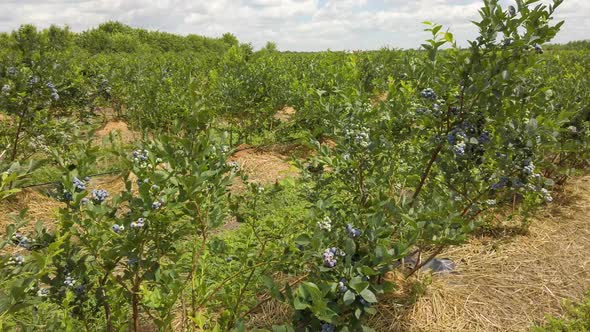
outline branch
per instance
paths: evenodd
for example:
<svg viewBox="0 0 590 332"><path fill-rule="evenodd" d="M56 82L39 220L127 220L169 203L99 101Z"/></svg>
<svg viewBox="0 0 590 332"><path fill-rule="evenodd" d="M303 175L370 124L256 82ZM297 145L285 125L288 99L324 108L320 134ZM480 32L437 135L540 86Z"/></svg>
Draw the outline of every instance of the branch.
<svg viewBox="0 0 590 332"><path fill-rule="evenodd" d="M241 318L243 318L251 314L263 304L267 302L271 299L272 299L272 296L267 294L262 298L258 304L245 313L243 314ZM307 278L308 274L307 273L288 284L290 288ZM287 286L281 288L280 293L282 293L286 290Z"/></svg>

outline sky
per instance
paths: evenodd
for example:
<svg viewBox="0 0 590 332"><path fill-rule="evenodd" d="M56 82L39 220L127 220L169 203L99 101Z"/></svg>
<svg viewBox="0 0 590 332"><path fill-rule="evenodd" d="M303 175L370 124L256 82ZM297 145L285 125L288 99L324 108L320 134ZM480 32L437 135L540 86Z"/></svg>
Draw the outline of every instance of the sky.
<svg viewBox="0 0 590 332"><path fill-rule="evenodd" d="M428 37L421 22L428 21L439 23L454 34L460 45L476 36L477 30L470 21L478 19L478 10L482 4L482 0L0 0L0 31L6 32L17 28L22 24L30 23L42 28L55 24L61 26L68 25L73 31L82 31L96 26L105 21L114 20L136 27L182 34L194 34L217 37L226 32L234 34L241 42L252 43L255 48L260 48L268 41L274 41L280 50L308 51L377 49L382 47L407 48L416 48ZM566 20L565 26L553 42L588 39L590 28L590 0L566 0L558 9L555 20ZM515 0L500 0L506 6Z"/></svg>

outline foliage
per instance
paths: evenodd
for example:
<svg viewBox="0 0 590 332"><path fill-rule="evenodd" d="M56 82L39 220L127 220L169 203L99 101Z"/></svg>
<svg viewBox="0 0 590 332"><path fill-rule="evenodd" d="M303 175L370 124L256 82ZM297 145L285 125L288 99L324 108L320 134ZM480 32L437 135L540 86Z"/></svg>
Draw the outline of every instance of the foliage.
<svg viewBox="0 0 590 332"><path fill-rule="evenodd" d="M429 256L406 271L409 276L446 247L463 243L472 231L486 222L486 215L506 205L515 206L526 226L527 215L537 206L553 201L551 190L588 166L590 131L588 76L590 59L586 51L542 46L553 38L563 23L550 23L559 0L547 5L518 0L515 7L502 8L497 0L486 0L480 12L479 35L465 50L456 46L454 36L437 24L425 22L431 36L418 51L382 50L362 52L281 53L271 41L258 52L229 33L218 39L150 32L111 21L80 34L55 27L40 31L30 25L0 36L0 172L0 199L8 200L33 178L57 181L50 195L66 204L51 231L39 222L32 233L20 233L28 219L23 211L8 227L0 247L0 322L2 329L167 330L180 326L183 330L247 330L248 316L272 297L293 308L292 324L273 327L278 331L368 331L365 317L375 313L381 295L398 286L383 279L384 273L400 267L400 259L416 254ZM312 150L305 160L294 160L301 170L301 179L288 179L266 187L250 180L237 163L227 163L233 147L243 143L281 141L290 138ZM95 111L109 107L143 137L132 143L98 147L91 136L101 122ZM106 167L119 173L124 188L110 192L95 186L89 177ZM277 119L274 114L285 106L293 106L297 112L288 120Z"/></svg>

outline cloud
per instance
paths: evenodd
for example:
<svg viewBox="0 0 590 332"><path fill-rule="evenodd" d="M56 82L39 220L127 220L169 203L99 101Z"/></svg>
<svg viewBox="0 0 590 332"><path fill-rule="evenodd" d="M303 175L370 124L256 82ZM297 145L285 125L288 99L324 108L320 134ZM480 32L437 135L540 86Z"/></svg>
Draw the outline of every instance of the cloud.
<svg viewBox="0 0 590 332"><path fill-rule="evenodd" d="M415 1L399 0L222 0L206 1L184 0L3 0L0 4L0 31L9 31L24 23L32 23L40 27L46 27L52 24L69 25L75 32L88 29L108 20L115 20L134 26L183 34L191 33L217 37L226 32L231 32L244 42L252 42L255 47L261 47L269 40L275 41L281 50L374 49L384 46L407 48L419 46L422 41L428 37L421 22L427 20L439 23L450 29L460 41L474 38L477 30L469 21L478 19L478 10L481 6L481 0L419 0ZM590 12L590 0L567 0L558 11L556 19L567 21L556 41L562 42L587 38L586 32L590 30L590 18L585 14ZM506 6L512 0L500 0Z"/></svg>

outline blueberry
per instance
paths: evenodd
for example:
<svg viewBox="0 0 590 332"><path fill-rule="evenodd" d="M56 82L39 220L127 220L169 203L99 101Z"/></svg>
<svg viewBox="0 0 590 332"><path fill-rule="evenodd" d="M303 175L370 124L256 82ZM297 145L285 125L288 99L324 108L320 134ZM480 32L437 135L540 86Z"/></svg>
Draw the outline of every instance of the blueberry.
<svg viewBox="0 0 590 332"><path fill-rule="evenodd" d="M516 14L516 10L514 6L510 5L509 7L508 5L508 12L511 17L515 16Z"/></svg>
<svg viewBox="0 0 590 332"><path fill-rule="evenodd" d="M108 197L108 193L106 190L100 189L98 190L92 190L91 195L94 202L100 203L104 201Z"/></svg>
<svg viewBox="0 0 590 332"><path fill-rule="evenodd" d="M421 96L426 99L434 100L438 97L432 88L427 88L423 90L422 89Z"/></svg>
<svg viewBox="0 0 590 332"><path fill-rule="evenodd" d="M346 227L347 232L350 237L355 238L361 235L361 231L359 229L355 228L350 224L349 223Z"/></svg>
<svg viewBox="0 0 590 332"><path fill-rule="evenodd" d="M341 293L345 293L348 289L348 287L346 285L347 282L346 279L342 278L338 283L338 289Z"/></svg>

